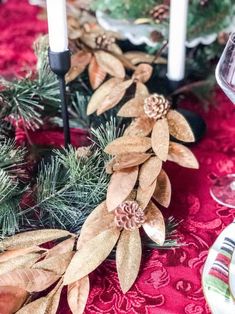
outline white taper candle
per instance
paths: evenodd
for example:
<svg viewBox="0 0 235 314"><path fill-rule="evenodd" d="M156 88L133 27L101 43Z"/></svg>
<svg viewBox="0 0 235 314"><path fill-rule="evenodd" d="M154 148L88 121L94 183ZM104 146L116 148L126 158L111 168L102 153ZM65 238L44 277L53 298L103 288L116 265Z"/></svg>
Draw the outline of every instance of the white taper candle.
<svg viewBox="0 0 235 314"><path fill-rule="evenodd" d="M183 79L185 74L185 58L186 48L185 44L187 32L187 27L188 5L188 0L171 0L170 5L170 18L169 39L168 62L168 71L167 75L169 79L175 81L179 81Z"/></svg>
<svg viewBox="0 0 235 314"><path fill-rule="evenodd" d="M66 0L47 0L47 12L48 18L49 38L49 42L50 50L53 52L62 52L67 50L68 48L68 40L67 23L66 4Z"/></svg>

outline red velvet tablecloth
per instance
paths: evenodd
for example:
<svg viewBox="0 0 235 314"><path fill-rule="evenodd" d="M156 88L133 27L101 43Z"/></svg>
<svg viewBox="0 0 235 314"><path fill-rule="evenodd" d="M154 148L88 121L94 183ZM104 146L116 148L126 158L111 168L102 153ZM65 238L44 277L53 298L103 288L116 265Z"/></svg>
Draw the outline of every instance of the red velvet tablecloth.
<svg viewBox="0 0 235 314"><path fill-rule="evenodd" d="M170 208L163 211L166 218L172 215L182 221L178 229L178 239L187 244L181 248L166 250L154 250L143 259L139 276L136 282L130 291L124 295L120 289L114 262L104 262L90 277L91 289L89 299L86 307L85 314L141 314L199 314L210 313L203 296L201 281L202 269L207 256L208 250L218 235L234 218L234 211L217 204L210 198L209 189L214 177L235 171L235 116L234 107L221 92L216 92L216 104L212 104L210 110L205 112L199 104L185 101L183 106L201 113L206 121L208 129L206 135L202 141L191 147L200 162L200 170L190 170L179 167L174 164L165 165L172 183L173 193ZM19 73L22 68L30 68L35 62L31 47L33 41L37 34L46 31L46 23L36 19L38 9L28 5L26 0L9 0L6 4L0 5L0 74L8 74ZM58 314L70 314L64 297L62 298Z"/></svg>

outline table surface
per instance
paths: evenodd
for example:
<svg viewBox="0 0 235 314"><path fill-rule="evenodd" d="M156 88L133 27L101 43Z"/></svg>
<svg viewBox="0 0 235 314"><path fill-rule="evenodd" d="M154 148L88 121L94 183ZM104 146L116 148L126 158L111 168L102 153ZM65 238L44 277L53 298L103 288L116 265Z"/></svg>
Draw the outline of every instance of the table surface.
<svg viewBox="0 0 235 314"><path fill-rule="evenodd" d="M85 314L117 314L121 313L130 314L138 313L145 314L199 314L210 313L204 298L201 283L201 273L210 247L218 235L234 219L234 211L215 203L210 196L209 189L214 177L235 171L235 113L232 105L222 93L217 91L215 96L215 100L208 111L204 111L200 104L187 100L181 106L200 113L204 117L208 128L204 139L191 147L200 162L200 170L185 169L169 163L165 168L170 178L173 189L172 200L169 209L163 211L165 217L173 216L182 221L178 229L178 240L187 244L180 248L167 250L154 250L143 259L140 273L132 289L124 295L120 289L114 262L105 262L94 272L90 276L90 283L91 287L89 299L86 307ZM35 58L32 49L32 43L38 34L47 32L46 22L37 19L38 9L29 5L26 0L8 0L7 4L2 4L0 8L0 27L1 31L0 44L0 75L11 77L16 74L26 73L35 63ZM67 306L64 292L58 313L63 314L70 313Z"/></svg>

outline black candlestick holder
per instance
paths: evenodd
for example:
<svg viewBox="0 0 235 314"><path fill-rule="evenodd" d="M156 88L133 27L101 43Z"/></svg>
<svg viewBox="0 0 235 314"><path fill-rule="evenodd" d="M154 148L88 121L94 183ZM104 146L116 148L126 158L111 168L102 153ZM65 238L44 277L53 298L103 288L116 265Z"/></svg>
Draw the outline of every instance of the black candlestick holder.
<svg viewBox="0 0 235 314"><path fill-rule="evenodd" d="M51 69L57 76L59 83L61 106L63 123L64 135L64 144L65 148L69 148L68 147L71 142L70 135L69 121L68 108L66 93L65 75L69 71L71 64L71 55L69 50L68 50L61 52L53 52L49 49L48 53L49 57L49 62Z"/></svg>

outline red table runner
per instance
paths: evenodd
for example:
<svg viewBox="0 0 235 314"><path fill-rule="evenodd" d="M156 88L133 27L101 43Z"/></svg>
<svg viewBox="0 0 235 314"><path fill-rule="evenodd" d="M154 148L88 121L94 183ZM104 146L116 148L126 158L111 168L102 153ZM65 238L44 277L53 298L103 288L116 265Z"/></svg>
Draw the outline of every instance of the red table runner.
<svg viewBox="0 0 235 314"><path fill-rule="evenodd" d="M210 247L218 235L234 218L234 211L217 204L211 198L209 192L210 184L216 176L235 171L235 116L234 107L221 92L216 92L216 102L207 112L203 111L200 105L191 101L185 101L182 106L201 113L205 120L208 128L207 133L202 141L191 147L200 162L200 170L193 170L185 169L169 163L165 167L172 183L173 191L171 204L169 209L163 211L165 217L173 216L182 221L178 229L178 239L187 244L180 248L167 250L155 250L143 258L140 274L131 290L124 295L120 289L116 272L115 263L108 261L104 263L94 272L90 276L90 282L91 288L85 314L132 314L136 313L140 314L199 314L210 313L204 298L201 283L201 277L202 269ZM1 30L0 47L0 75L11 75L21 72L23 66L27 70L33 66L35 59L31 46L37 35L46 31L46 22L37 20L38 9L29 5L26 0L8 0L7 4L0 5L0 26ZM62 297L58 313L70 314L64 297ZM60 133L55 133L55 142L61 139ZM40 141L40 134L37 133L37 142Z"/></svg>

